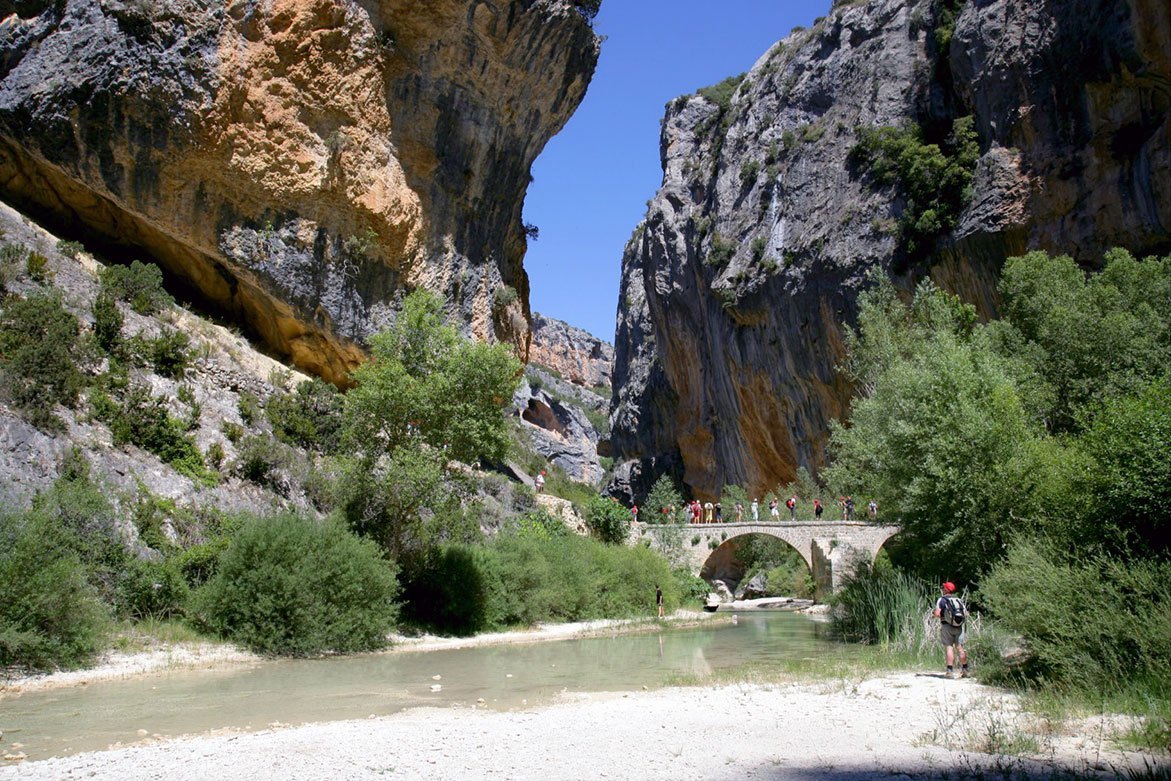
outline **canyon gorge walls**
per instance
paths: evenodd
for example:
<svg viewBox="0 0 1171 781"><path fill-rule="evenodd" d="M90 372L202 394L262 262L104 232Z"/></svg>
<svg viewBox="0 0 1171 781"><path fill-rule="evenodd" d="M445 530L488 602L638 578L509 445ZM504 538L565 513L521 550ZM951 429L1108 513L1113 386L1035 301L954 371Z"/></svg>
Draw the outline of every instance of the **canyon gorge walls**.
<svg viewBox="0 0 1171 781"><path fill-rule="evenodd" d="M669 103L661 128L662 185L624 251L617 325L611 448L619 464L611 492L640 499L658 474L671 472L700 497L716 497L726 483L759 493L793 479L798 468L824 466L830 421L845 417L853 389L835 368L844 359L844 329L855 319L857 297L875 268L906 290L927 275L992 316L997 310L996 280L1004 258L1033 248L1070 254L1091 268L1111 246L1125 246L1138 255L1171 250L1171 6L1162 0L841 0L811 28L797 30L764 54L745 75ZM966 174L954 192L928 192L934 184L877 175L874 159L857 151L868 132L893 126ZM952 218L932 207L950 200L956 202Z"/></svg>

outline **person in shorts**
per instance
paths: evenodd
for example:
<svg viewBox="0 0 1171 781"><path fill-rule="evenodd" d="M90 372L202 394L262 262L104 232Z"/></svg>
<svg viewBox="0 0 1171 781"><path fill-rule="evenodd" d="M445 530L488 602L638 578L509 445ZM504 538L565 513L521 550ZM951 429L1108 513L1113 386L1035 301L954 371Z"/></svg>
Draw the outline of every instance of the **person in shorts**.
<svg viewBox="0 0 1171 781"><path fill-rule="evenodd" d="M967 655L964 646L965 637L963 626L953 626L945 620L944 611L948 610L947 599L960 599L955 596L956 586L951 582L944 582L941 588L942 594L938 601L932 615L940 619L940 640L945 649L946 675L949 679L955 677L954 667L955 657L958 653L961 670L960 677L966 678L969 674Z"/></svg>

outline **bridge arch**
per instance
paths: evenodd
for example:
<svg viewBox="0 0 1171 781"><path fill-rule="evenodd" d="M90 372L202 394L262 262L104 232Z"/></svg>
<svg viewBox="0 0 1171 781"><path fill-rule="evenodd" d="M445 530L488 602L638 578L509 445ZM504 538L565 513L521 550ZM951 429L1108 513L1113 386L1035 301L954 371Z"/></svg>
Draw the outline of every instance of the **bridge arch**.
<svg viewBox="0 0 1171 781"><path fill-rule="evenodd" d="M809 568L815 583L816 597L819 601L838 589L845 571L860 557L872 563L882 545L899 531L899 526L879 525L861 521L799 521L795 522L766 524L758 523L697 524L683 526L684 551L694 575L700 576L713 553L728 542L744 536L758 534L783 540L798 551ZM668 532L666 527L651 524L637 523L632 526L630 542L635 543L644 538L649 538L653 547L664 550L670 538L678 536L678 526Z"/></svg>

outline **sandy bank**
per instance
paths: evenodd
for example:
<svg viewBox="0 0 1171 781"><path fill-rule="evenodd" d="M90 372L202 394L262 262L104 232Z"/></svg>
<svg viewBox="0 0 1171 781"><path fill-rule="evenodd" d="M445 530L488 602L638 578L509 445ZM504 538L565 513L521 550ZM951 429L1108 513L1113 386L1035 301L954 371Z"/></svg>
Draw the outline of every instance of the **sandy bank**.
<svg viewBox="0 0 1171 781"><path fill-rule="evenodd" d="M982 753L998 740L1035 729L1014 696L967 681L906 673L872 679L775 685L737 685L580 696L546 707L500 713L480 708L416 709L383 718L316 724L257 733L208 735L0 768L0 779L322 779L398 778L403 779L735 779L746 778L836 781L915 774L936 776L987 767L1014 768L1022 774L1044 776L1057 765L1081 771L1143 761L1110 749L1104 730L1085 725L1071 734L1048 735L1038 746L1040 759L1013 759Z"/></svg>

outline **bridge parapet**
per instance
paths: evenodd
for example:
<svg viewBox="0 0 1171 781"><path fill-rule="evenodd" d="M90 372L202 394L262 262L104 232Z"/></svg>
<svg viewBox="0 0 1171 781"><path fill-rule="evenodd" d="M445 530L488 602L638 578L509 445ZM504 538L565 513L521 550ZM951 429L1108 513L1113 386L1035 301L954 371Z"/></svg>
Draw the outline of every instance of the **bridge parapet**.
<svg viewBox="0 0 1171 781"><path fill-rule="evenodd" d="M715 552L734 539L753 534L765 535L782 540L798 551L813 575L819 600L839 588L847 566L857 558L864 557L871 563L884 543L900 530L898 526L873 524L865 521L798 521L781 523L751 523L689 524L672 526L638 523L632 525L630 540L632 545L644 538L649 538L653 547L664 550L667 542L675 540L682 534L684 550L693 573L701 577L705 575L705 568Z"/></svg>

